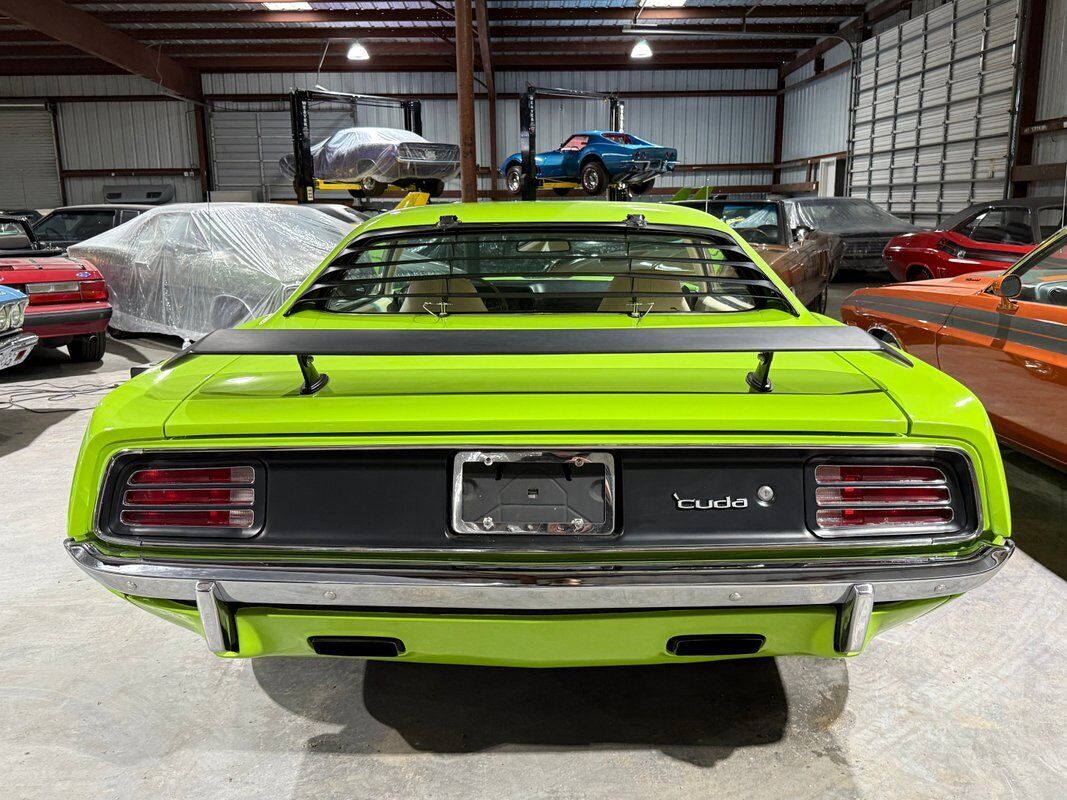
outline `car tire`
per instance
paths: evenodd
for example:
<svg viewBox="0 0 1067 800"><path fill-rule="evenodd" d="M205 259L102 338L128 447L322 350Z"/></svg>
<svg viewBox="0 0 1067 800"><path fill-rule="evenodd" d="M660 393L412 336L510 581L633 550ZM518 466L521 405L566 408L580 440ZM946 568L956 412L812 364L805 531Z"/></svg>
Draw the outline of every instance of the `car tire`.
<svg viewBox="0 0 1067 800"><path fill-rule="evenodd" d="M923 266L912 266L907 270L905 278L908 282L933 279L935 277L928 268Z"/></svg>
<svg viewBox="0 0 1067 800"><path fill-rule="evenodd" d="M361 179L362 191L364 196L374 198L382 196L385 192L388 184L377 180L369 176Z"/></svg>
<svg viewBox="0 0 1067 800"><path fill-rule="evenodd" d="M572 188L566 187L557 187L552 189L553 193L560 197L564 197L570 194Z"/></svg>
<svg viewBox="0 0 1067 800"><path fill-rule="evenodd" d="M827 284L823 289L818 296L809 302L806 306L809 311L820 314L825 314L827 309L828 301L829 286Z"/></svg>
<svg viewBox="0 0 1067 800"><path fill-rule="evenodd" d="M589 195L594 196L602 194L606 191L609 181L609 176L602 163L596 160L591 160L583 164L580 173L580 183L584 191Z"/></svg>
<svg viewBox="0 0 1067 800"><path fill-rule="evenodd" d="M627 187L632 195L642 195L647 193L655 184L655 178L644 181L628 184Z"/></svg>
<svg viewBox="0 0 1067 800"><path fill-rule="evenodd" d="M430 198L438 198L443 195L445 188L444 181L439 179L425 179L417 182L416 185L417 190L428 194Z"/></svg>
<svg viewBox="0 0 1067 800"><path fill-rule="evenodd" d="M523 174L520 166L513 164L506 169L505 174L505 185L509 193L517 196L522 194L523 184Z"/></svg>
<svg viewBox="0 0 1067 800"><path fill-rule="evenodd" d="M102 331L97 333L75 337L67 346L68 352L72 361L79 363L99 362L103 358L106 348L106 332Z"/></svg>

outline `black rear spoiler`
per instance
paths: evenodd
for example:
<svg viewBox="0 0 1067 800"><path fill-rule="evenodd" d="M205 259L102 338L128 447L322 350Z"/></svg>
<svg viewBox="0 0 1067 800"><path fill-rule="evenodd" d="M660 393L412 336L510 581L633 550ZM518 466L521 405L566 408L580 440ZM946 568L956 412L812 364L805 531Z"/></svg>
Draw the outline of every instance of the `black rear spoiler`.
<svg viewBox="0 0 1067 800"><path fill-rule="evenodd" d="M291 355L297 358L304 379L301 394L312 394L327 384L328 376L317 371L313 365L314 356L405 356L544 355L658 353L758 353L758 367L745 378L754 392L772 391L768 373L775 352L879 352L910 368L911 363L902 353L855 326L821 326L778 326L677 328L453 330L395 330L319 329L295 330L229 329L214 331L168 359L161 367L165 371L190 358L207 355Z"/></svg>

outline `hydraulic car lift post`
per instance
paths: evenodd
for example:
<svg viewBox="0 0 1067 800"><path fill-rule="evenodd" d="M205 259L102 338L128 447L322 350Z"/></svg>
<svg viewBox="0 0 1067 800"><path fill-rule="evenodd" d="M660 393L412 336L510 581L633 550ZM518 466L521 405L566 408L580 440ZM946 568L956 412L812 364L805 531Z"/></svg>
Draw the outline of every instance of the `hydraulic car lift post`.
<svg viewBox="0 0 1067 800"><path fill-rule="evenodd" d="M295 174L294 185L299 203L312 203L315 199L316 180L314 174L310 121L310 110L312 101L320 101L345 104L353 106L361 105L377 107L396 107L402 109L405 129L422 136L421 100L404 100L383 96L365 95L317 90L291 90L290 95L290 108Z"/></svg>
<svg viewBox="0 0 1067 800"><path fill-rule="evenodd" d="M605 100L609 103L609 131L624 132L625 103L614 92L608 93L566 89L538 87L528 83L519 103L520 149L522 161L523 183L522 200L536 200L538 184L536 173L535 155L537 151L536 136L536 100L538 95L553 97ZM614 201L624 201L630 198L624 187L609 185L608 190L608 199Z"/></svg>

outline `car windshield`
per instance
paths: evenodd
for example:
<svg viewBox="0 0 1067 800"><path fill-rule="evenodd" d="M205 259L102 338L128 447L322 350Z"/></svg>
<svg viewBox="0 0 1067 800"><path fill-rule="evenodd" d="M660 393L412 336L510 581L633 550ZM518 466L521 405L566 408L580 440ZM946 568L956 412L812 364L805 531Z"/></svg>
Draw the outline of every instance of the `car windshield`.
<svg viewBox="0 0 1067 800"><path fill-rule="evenodd" d="M352 242L294 304L292 311L310 307L345 313L421 313L436 315L460 313L620 313L642 316L648 313L732 313L772 307L788 311L794 310L780 291L732 240L712 234L706 237L652 233L556 232L543 229L521 232L474 232L412 234Z"/></svg>
<svg viewBox="0 0 1067 800"><path fill-rule="evenodd" d="M867 200L848 198L834 198L830 199L806 199L795 204L798 224L815 229L823 228L833 230L861 229L903 225L902 221Z"/></svg>
<svg viewBox="0 0 1067 800"><path fill-rule="evenodd" d="M704 211L718 218L738 232L750 243L778 245L783 244L777 203L716 201L687 201L686 206Z"/></svg>

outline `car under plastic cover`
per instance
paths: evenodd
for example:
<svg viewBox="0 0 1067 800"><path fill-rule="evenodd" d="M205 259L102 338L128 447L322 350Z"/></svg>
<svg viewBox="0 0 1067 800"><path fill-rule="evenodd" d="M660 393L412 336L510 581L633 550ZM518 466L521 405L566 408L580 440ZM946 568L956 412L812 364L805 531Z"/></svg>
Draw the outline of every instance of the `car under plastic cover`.
<svg viewBox="0 0 1067 800"><path fill-rule="evenodd" d="M72 257L90 262L98 268L109 285L114 312L111 325L120 331L161 333L193 340L217 328L231 326L276 310L302 280L333 250L353 226L310 207L247 203L173 204L148 211L134 220L68 249Z"/></svg>

